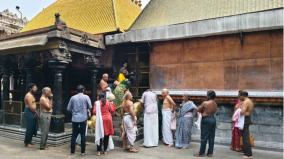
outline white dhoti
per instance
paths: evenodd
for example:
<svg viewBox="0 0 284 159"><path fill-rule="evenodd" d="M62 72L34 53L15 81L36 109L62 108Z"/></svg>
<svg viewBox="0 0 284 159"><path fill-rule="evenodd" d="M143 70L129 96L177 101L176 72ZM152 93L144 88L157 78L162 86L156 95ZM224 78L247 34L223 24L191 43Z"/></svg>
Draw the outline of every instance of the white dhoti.
<svg viewBox="0 0 284 159"><path fill-rule="evenodd" d="M171 128L171 124L172 114L171 109L162 109L162 117L163 115L162 124L162 130L163 140L165 144L172 145L173 143L173 136Z"/></svg>
<svg viewBox="0 0 284 159"><path fill-rule="evenodd" d="M136 133L135 124L133 118L129 115L125 115L123 118L123 122L124 128L128 141L131 146L133 146L136 139Z"/></svg>
<svg viewBox="0 0 284 159"><path fill-rule="evenodd" d="M147 147L159 146L158 145L159 136L158 119L158 114L149 114L145 113L144 116L144 141L143 145Z"/></svg>

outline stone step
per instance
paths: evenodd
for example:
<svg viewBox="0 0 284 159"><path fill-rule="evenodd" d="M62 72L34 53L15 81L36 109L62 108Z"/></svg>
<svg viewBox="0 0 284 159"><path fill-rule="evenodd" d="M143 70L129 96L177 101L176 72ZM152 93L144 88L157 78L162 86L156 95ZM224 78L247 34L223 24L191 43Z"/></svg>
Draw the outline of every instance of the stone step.
<svg viewBox="0 0 284 159"><path fill-rule="evenodd" d="M24 128L8 126L0 126L0 136L12 139L24 141L25 131L25 129ZM49 133L47 143L47 145L52 146L60 146L65 144L70 143L71 135L71 131L69 130L65 131L67 132L57 134L53 133ZM36 143L40 143L40 139L41 135L39 130L36 137L33 137L33 142Z"/></svg>

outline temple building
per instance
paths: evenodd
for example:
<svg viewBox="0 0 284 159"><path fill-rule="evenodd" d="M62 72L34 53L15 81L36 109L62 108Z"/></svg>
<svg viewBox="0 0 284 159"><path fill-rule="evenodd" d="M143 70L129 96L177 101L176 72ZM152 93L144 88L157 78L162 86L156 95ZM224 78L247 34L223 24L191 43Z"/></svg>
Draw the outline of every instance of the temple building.
<svg viewBox="0 0 284 159"><path fill-rule="evenodd" d="M219 0L151 0L127 32L105 36L106 48L113 48L113 54L117 56L122 54L126 56L132 55L130 59L138 61L137 66L142 72L146 72L141 68L149 68L148 81L145 77L142 82L148 82L151 89L160 94L162 88L168 88L177 102L181 100L182 95L187 94L197 104L206 99L206 91L210 89L216 90L219 109L216 115L217 120L216 143L231 144L231 121L238 90L243 89L248 91L256 106L252 119L251 133L255 138L256 147L263 148L269 148L283 150L283 43L283 0L268 0L258 1L236 0L225 1ZM194 130L194 140L199 140L200 131ZM140 88L144 85L141 83Z"/></svg>
<svg viewBox="0 0 284 159"><path fill-rule="evenodd" d="M0 37L3 36L9 35L17 33L19 33L22 28L26 25L27 21L26 17L25 17L22 19L15 14L11 12L7 9L3 10L5 11L0 12Z"/></svg>
<svg viewBox="0 0 284 159"><path fill-rule="evenodd" d="M66 109L70 97L76 93L76 87L79 83L85 85L87 94L91 97L92 101L96 101L97 84L99 80L98 76L102 71L103 64L99 59L105 51L104 35L114 34L128 30L141 11L141 1L125 0L84 0L80 1L76 0L58 0L42 11L32 19L19 33L8 36L0 37L0 44L1 95L0 116L0 135L12 138L23 138L25 123L23 119L23 110L24 106L23 99L27 90L26 88L29 83L36 83L40 89L46 86L50 86L54 94L54 109L51 124L51 135L49 139L49 144L58 145L71 141L69 137L71 132L66 132L64 126L72 119ZM40 90L36 96L37 102L41 94ZM37 142L38 138L34 140Z"/></svg>
<svg viewBox="0 0 284 159"><path fill-rule="evenodd" d="M0 57L1 93L0 120L0 135L15 138L22 138L25 124L22 119L23 100L27 84L32 82L37 83L39 87L50 86L54 92L55 110L52 118L50 143L56 145L70 141L70 133L65 131L64 124L70 122L70 115L66 110L67 104L71 96L75 94L76 85L81 84L86 86L88 94L94 102L96 98L97 84L102 73L107 72L115 80L123 63L128 62L128 71L135 73L135 79L130 89L136 99L140 98L142 92L151 87L159 96L162 88L168 88L177 103L181 102L182 95L187 94L197 104L206 99L206 90L211 89L216 90L219 109L216 115L217 120L216 143L229 144L231 135L231 117L239 89L248 90L250 96L256 104L251 131L255 139L256 147L283 150L283 46L283 0L275 0L250 1L244 0L151 0L145 8L141 11L141 0L58 0L37 15L24 27L20 33L0 38ZM198 130L194 130L193 139L199 141Z"/></svg>

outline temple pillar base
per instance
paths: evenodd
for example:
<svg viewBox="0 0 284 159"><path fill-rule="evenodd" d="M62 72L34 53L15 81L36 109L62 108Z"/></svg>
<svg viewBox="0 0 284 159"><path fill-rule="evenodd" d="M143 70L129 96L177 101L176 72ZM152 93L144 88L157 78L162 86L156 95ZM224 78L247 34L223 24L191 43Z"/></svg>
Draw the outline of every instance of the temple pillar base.
<svg viewBox="0 0 284 159"><path fill-rule="evenodd" d="M0 109L0 124L3 124L4 122L4 110L2 109Z"/></svg>
<svg viewBox="0 0 284 159"><path fill-rule="evenodd" d="M51 118L50 128L50 132L55 133L61 133L65 132L64 122L65 118L65 115L61 114L57 115L52 115Z"/></svg>

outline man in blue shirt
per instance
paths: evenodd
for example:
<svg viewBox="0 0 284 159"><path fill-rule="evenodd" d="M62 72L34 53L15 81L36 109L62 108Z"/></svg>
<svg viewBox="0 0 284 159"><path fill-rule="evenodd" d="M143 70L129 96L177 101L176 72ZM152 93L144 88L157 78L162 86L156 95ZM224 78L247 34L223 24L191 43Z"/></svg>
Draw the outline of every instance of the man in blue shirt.
<svg viewBox="0 0 284 159"><path fill-rule="evenodd" d="M84 94L85 88L84 86L80 85L78 86L77 87L77 91L78 93L76 95L72 96L68 104L67 110L71 112L72 114L72 129L71 148L71 154L74 154L75 152L76 139L79 133L81 136L81 155L85 155L86 139L86 135L85 137L86 131L86 125L88 117L88 114L90 114L90 111L89 111L92 107L90 97Z"/></svg>

